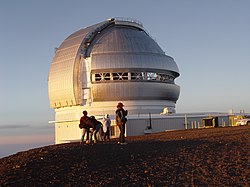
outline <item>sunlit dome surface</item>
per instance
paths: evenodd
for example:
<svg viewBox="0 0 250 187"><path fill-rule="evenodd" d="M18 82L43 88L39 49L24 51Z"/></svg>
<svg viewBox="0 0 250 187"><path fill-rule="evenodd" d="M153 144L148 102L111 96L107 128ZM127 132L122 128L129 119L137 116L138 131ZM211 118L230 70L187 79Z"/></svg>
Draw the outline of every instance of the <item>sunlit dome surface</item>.
<svg viewBox="0 0 250 187"><path fill-rule="evenodd" d="M178 99L180 91L180 87L175 84L175 80L179 75L179 71L174 59L166 54L144 29L142 25L139 21L131 19L113 18L100 23L80 30L72 34L64 40L57 50L51 64L48 81L50 105L53 108L57 108L75 106L94 105L94 103L124 101L129 103L129 105L142 105L146 110L150 110L150 102L155 103L152 110L160 111L165 107L175 108L175 104Z"/></svg>

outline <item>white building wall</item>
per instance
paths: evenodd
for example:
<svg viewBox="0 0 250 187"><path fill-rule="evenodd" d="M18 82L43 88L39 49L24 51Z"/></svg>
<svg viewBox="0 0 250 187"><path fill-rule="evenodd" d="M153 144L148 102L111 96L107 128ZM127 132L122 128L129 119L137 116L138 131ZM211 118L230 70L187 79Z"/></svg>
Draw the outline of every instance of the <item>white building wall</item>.
<svg viewBox="0 0 250 187"><path fill-rule="evenodd" d="M82 134L82 130L81 130L76 122L67 122L63 123L56 123L55 126L55 132L56 137L55 142L57 144L63 143L67 143L76 141L80 141L81 136Z"/></svg>
<svg viewBox="0 0 250 187"><path fill-rule="evenodd" d="M205 115L197 117L187 117L187 126L185 123L185 117L184 115L182 116L163 116L160 118L151 118L152 133L156 133L171 130L180 130L198 128L203 128L202 123L202 119L206 117ZM144 133L147 128L148 125L149 127L150 122L149 118L144 116L144 120L143 118L139 119L129 119L126 125L126 131L128 136L144 135L146 133ZM219 116L218 119L219 123L219 127L228 126L229 126L229 120L228 116Z"/></svg>
<svg viewBox="0 0 250 187"><path fill-rule="evenodd" d="M82 115L83 107L81 106L75 106L71 107L67 107L63 108L55 109L55 143L57 144L62 143L66 143L77 140L78 138L80 141L81 133L82 133L80 128L79 127L79 122L80 118Z"/></svg>
<svg viewBox="0 0 250 187"><path fill-rule="evenodd" d="M153 118L152 120L151 118L152 133L162 132L168 130L179 130L184 129L184 118ZM127 129L127 135L131 136L142 135L143 135L145 130L146 130L150 123L148 118L144 119L129 119L126 125Z"/></svg>

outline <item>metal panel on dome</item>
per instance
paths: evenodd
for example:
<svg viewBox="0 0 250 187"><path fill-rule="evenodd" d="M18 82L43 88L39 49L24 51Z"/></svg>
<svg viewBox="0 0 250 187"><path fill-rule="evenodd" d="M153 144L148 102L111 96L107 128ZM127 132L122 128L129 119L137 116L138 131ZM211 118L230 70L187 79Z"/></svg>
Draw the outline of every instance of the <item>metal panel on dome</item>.
<svg viewBox="0 0 250 187"><path fill-rule="evenodd" d="M146 67L149 69L160 69L165 70L172 71L176 73L176 76L179 76L179 71L177 66L174 60L170 57L165 55L148 53L107 53L109 54L103 53L105 54L93 54L92 57L92 70L108 69L117 68L115 69L121 68L125 69L130 68L128 69L142 68Z"/></svg>
<svg viewBox="0 0 250 187"><path fill-rule="evenodd" d="M117 83L113 82L112 84L108 83L94 84L92 85L93 95L94 101L103 101L124 100L166 100L171 101L175 103L177 100L179 96L180 87L179 86L174 84L145 82L121 82Z"/></svg>
<svg viewBox="0 0 250 187"><path fill-rule="evenodd" d="M87 34L103 23L100 23L84 29L82 29L72 34L67 38L63 42L57 50L53 59L51 65L48 78L48 91L50 102L50 107L55 108L76 105L80 103L79 98L81 97L79 94L79 82L78 78L80 70L80 58L81 46L84 39Z"/></svg>
<svg viewBox="0 0 250 187"><path fill-rule="evenodd" d="M164 53L157 43L145 33L145 32L135 28L129 28L117 26L113 26L115 27L108 28L101 33L101 35L97 36L94 41L93 39L92 46L93 44L92 54L107 52L119 52L119 51L136 53L137 52L147 52L160 54L164 54Z"/></svg>

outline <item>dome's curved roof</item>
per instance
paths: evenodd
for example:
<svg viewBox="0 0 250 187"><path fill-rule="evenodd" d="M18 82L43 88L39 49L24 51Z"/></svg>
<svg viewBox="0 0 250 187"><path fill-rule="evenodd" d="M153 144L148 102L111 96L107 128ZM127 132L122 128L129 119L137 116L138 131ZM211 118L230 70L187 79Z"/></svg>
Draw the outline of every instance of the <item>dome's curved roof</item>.
<svg viewBox="0 0 250 187"><path fill-rule="evenodd" d="M139 53L152 52L150 53L165 54L155 41L153 41L151 37L148 36L145 32L138 28L130 27L125 27L120 25L116 25L113 27L107 28L107 29L103 31L99 38L98 35L93 43L94 47L91 53L93 54L97 53L118 52Z"/></svg>
<svg viewBox="0 0 250 187"><path fill-rule="evenodd" d="M91 57L91 70L96 71L106 69L141 69L145 68L155 70L168 71L175 77L179 77L179 70L173 58L166 55L159 46L147 33L139 22L128 20L110 19L100 23L80 30L72 34L64 40L57 50L51 64L48 79L48 90L51 108L56 108L68 106L81 105L81 99L80 92L82 88L79 84L80 74L82 73L80 61L83 58Z"/></svg>
<svg viewBox="0 0 250 187"><path fill-rule="evenodd" d="M96 36L95 40L91 43L91 47L92 65L91 63L92 70L98 69L113 68L140 68L147 67L147 69L159 69L163 70L172 71L175 76L179 76L179 71L177 66L175 62L171 57L166 55L155 41L144 31L139 28L129 27L125 27L122 25L115 25L104 30L101 34Z"/></svg>

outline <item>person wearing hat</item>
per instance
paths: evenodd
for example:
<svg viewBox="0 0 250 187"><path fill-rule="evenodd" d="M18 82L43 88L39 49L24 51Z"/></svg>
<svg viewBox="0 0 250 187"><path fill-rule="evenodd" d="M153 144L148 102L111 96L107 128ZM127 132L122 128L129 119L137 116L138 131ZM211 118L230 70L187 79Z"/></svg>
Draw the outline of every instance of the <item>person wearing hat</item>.
<svg viewBox="0 0 250 187"><path fill-rule="evenodd" d="M116 124L118 125L120 132L118 144L124 145L125 143L126 145L125 140L125 125L127 121L127 118L126 118L128 111L123 108L124 107L123 103L119 102L117 106L117 109L115 113L116 113Z"/></svg>

